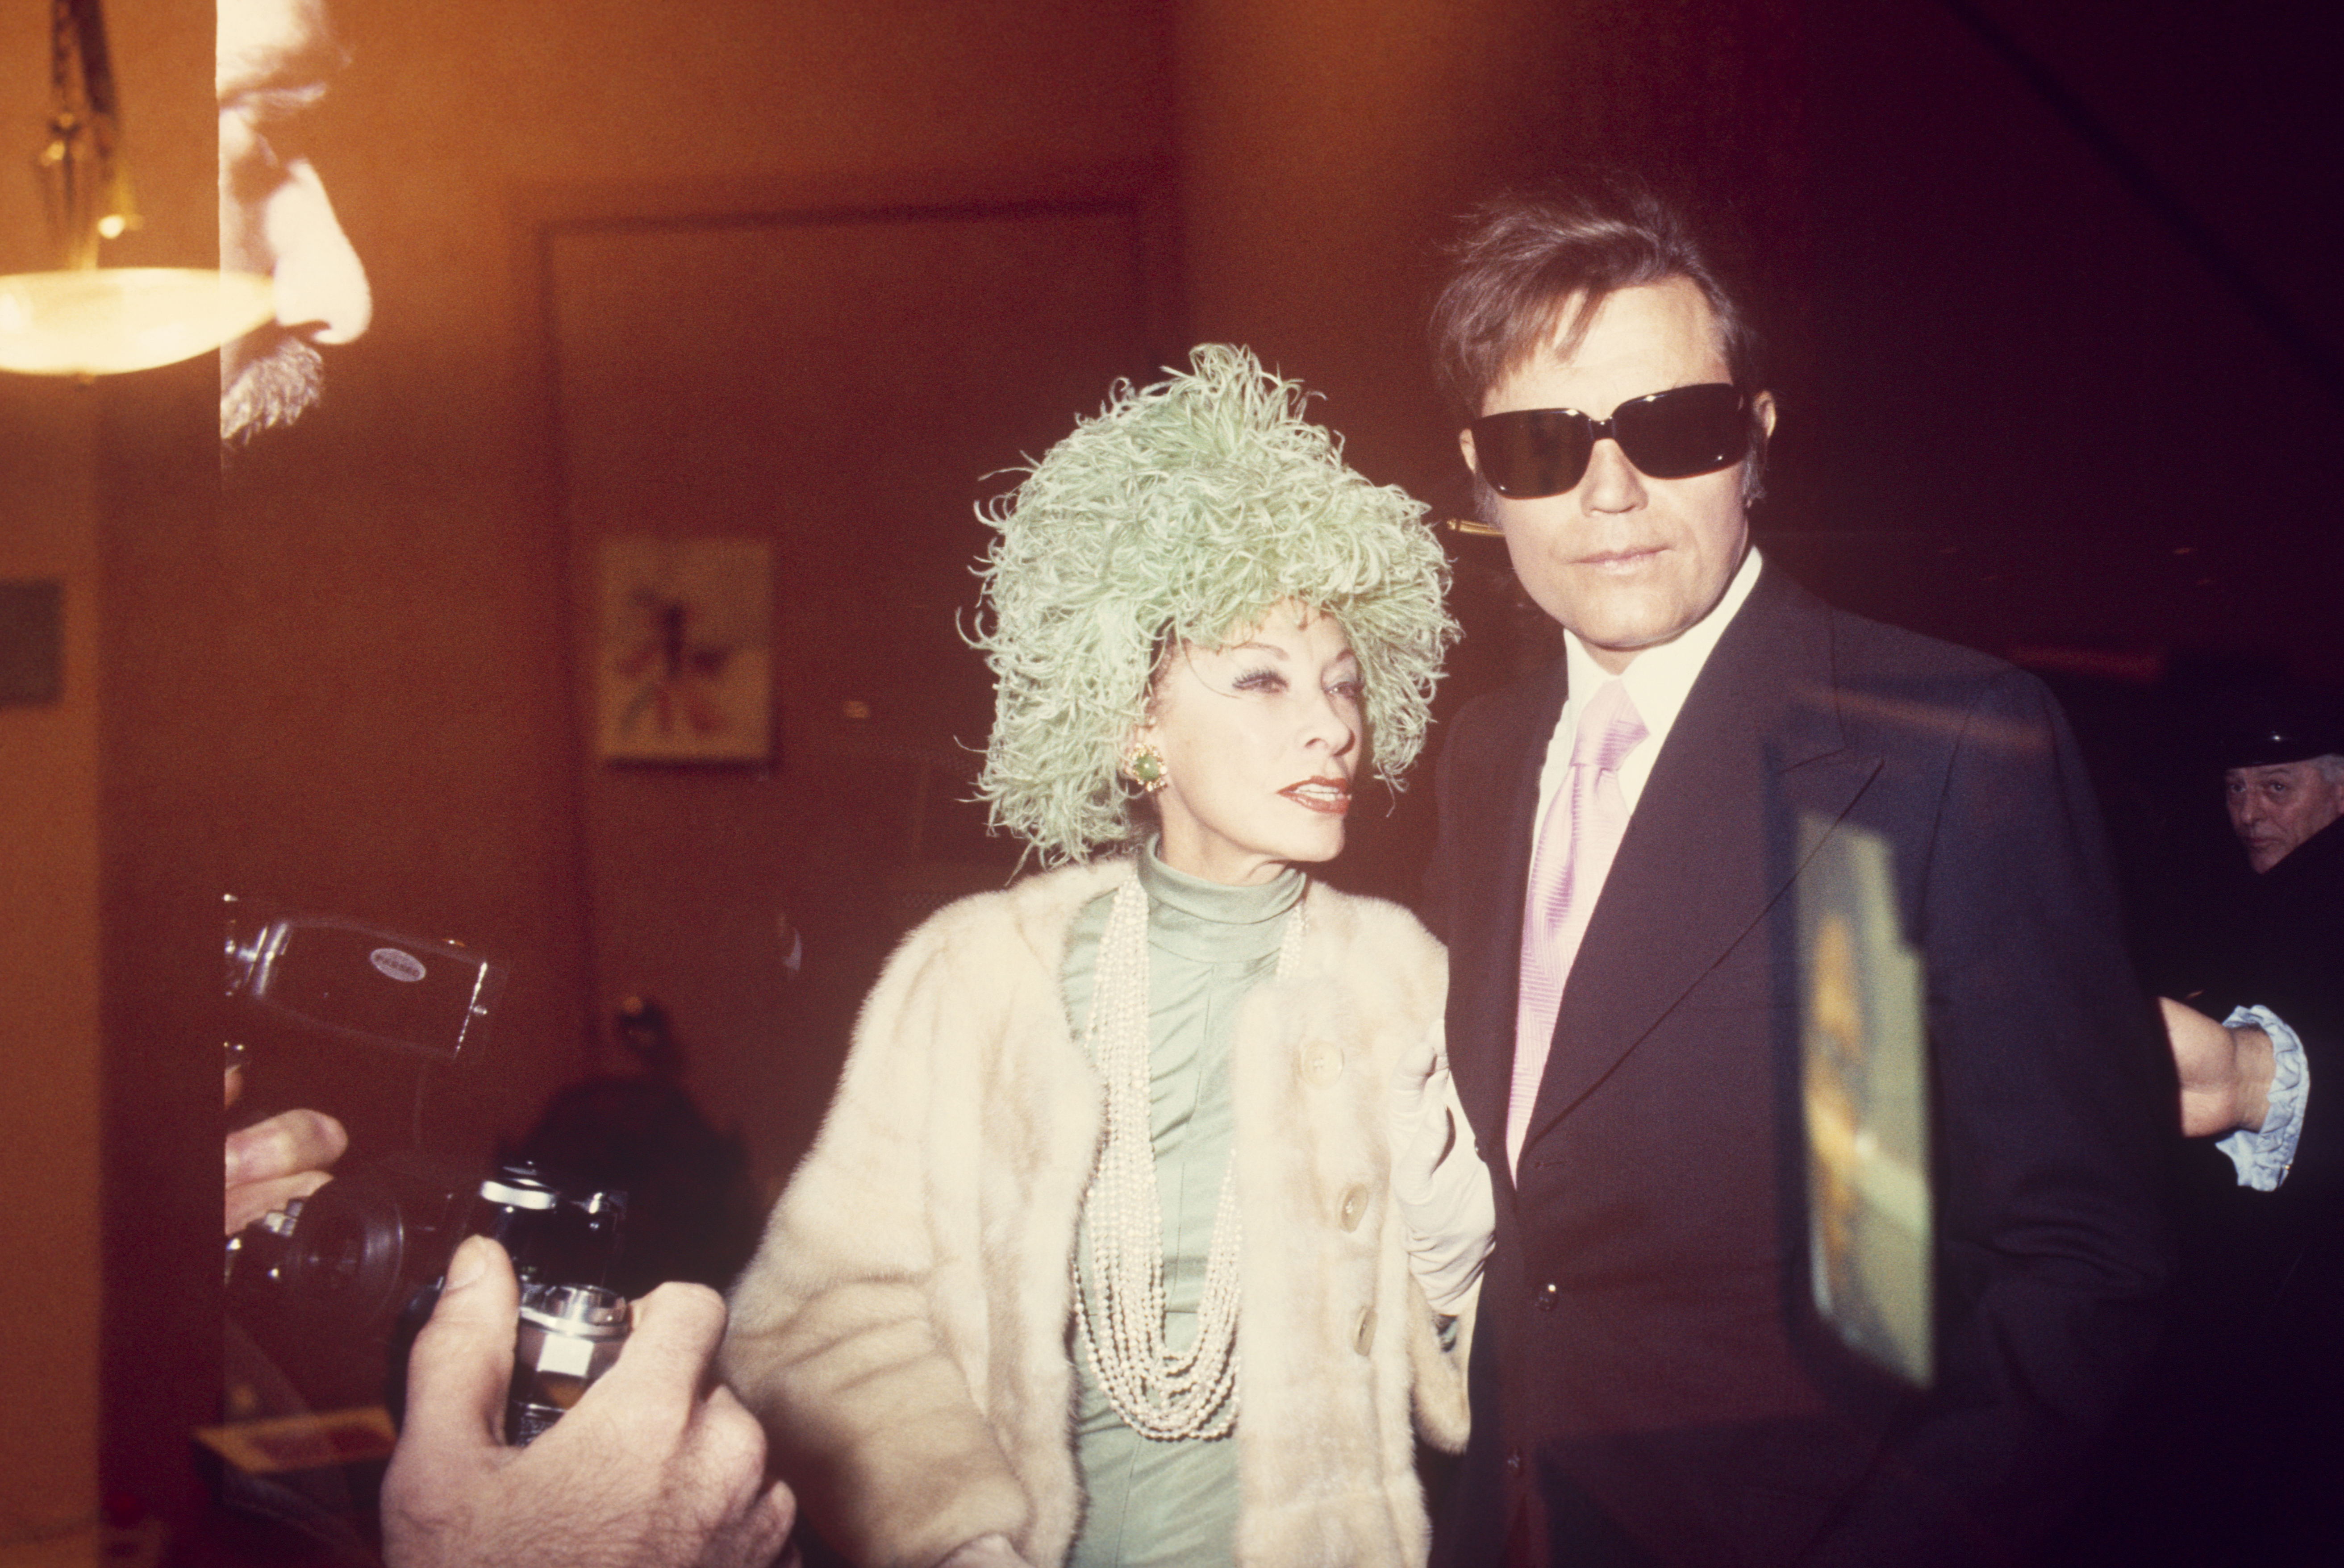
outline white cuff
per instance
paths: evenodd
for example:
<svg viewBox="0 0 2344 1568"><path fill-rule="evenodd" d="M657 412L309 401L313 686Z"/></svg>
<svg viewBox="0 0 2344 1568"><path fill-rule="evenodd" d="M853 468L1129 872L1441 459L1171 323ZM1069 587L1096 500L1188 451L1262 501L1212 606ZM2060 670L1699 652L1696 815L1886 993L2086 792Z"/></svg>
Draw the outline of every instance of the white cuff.
<svg viewBox="0 0 2344 1568"><path fill-rule="evenodd" d="M2309 1062L2299 1040L2293 1030L2265 1006L2237 1007L2224 1022L2226 1028L2259 1027L2269 1039L2273 1051L2274 1072L2264 1125L2259 1131L2241 1130L2222 1138L2217 1144L2233 1161L2238 1183L2264 1191L2275 1191L2284 1181L2296 1152L2309 1096Z"/></svg>

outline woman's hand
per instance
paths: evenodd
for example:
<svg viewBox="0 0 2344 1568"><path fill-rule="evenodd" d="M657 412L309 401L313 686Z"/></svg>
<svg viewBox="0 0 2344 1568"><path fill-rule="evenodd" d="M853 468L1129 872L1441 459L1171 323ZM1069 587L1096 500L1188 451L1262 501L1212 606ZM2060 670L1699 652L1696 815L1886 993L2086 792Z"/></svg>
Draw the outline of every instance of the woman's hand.
<svg viewBox="0 0 2344 1568"><path fill-rule="evenodd" d="M1412 1271L1436 1312L1453 1312L1477 1283L1490 1246L1495 1213L1488 1170L1472 1143L1450 1078L1438 1023L1395 1064L1388 1100L1392 1162L1392 1191L1403 1215Z"/></svg>

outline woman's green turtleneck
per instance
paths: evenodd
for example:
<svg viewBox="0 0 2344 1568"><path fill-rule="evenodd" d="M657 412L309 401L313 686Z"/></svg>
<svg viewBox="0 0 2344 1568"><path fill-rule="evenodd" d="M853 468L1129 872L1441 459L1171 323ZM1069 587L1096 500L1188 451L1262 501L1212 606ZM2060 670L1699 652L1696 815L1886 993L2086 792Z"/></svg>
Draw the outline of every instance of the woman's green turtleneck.
<svg viewBox="0 0 2344 1568"><path fill-rule="evenodd" d="M1152 842L1138 859L1138 876L1148 900L1151 1130L1165 1242L1166 1342L1177 1351L1193 1340L1222 1181L1234 1140L1228 1057L1237 1009L1248 991L1275 973L1288 914L1301 901L1308 879L1290 866L1264 885L1228 886L1188 876L1162 863ZM1160 1442L1144 1438L1123 1423L1095 1376L1076 1334L1073 1351L1079 1385L1076 1455L1086 1500L1082 1525L1067 1560L1072 1568L1199 1568L1232 1562L1238 1499L1235 1443L1227 1440ZM1073 923L1062 978L1076 1039L1086 1038L1099 947L1113 900L1110 895L1086 905ZM1094 1294L1086 1231L1076 1247L1085 1296Z"/></svg>

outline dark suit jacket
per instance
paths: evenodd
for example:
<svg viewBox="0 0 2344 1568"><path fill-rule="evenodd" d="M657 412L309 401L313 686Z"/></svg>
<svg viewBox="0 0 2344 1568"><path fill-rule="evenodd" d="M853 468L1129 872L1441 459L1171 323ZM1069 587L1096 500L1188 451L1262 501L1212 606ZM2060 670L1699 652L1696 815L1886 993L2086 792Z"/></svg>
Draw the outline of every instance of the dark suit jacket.
<svg viewBox="0 0 2344 1568"><path fill-rule="evenodd" d="M1564 665L1472 705L1445 743L1428 920L1451 944L1448 1044L1458 1089L1499 1191L1497 1232L1473 1339L1474 1432L1437 1546L1448 1564L1495 1563L1510 1521L1526 1518L1538 1561L1726 1563L1997 1561L2029 1535L2149 1346L2169 1252L2153 1188L2157 1131L2173 1116L2163 1040L2122 947L2113 880L2085 772L2052 698L2029 676L1985 657L1834 611L1768 567L1713 651L1657 759L1571 975L1516 1183L1502 1161L1521 923L1539 769L1565 695ZM1796 1061L1801 817L1885 838L1906 940L1924 956L1932 1088L1938 1378L1925 1396L1897 1388L1844 1352L1809 1306Z"/></svg>

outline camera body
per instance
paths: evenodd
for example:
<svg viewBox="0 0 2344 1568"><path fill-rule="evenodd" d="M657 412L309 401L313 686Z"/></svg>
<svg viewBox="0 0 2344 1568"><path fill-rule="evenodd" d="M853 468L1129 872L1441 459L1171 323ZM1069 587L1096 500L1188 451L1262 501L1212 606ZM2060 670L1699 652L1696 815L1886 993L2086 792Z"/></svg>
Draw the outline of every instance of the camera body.
<svg viewBox="0 0 2344 1568"><path fill-rule="evenodd" d="M226 928L226 995L248 1017L335 1039L381 1046L453 1062L480 1050L508 979L506 968L457 943L416 937L338 916L300 913L231 896L223 900Z"/></svg>
<svg viewBox="0 0 2344 1568"><path fill-rule="evenodd" d="M422 939L339 916L298 913L231 897L225 901L227 1026L231 1041L251 1032L300 1041L383 1047L417 1070L415 1146L364 1164L228 1238L224 1263L227 1317L310 1411L381 1403L402 1414L408 1349L437 1301L453 1250L469 1234L495 1238L510 1254L524 1294L523 1332L540 1352L523 1382L534 1389L526 1422L508 1425L513 1442L536 1433L615 1357L626 1327L625 1298L603 1288L621 1245L626 1194L613 1190L566 1191L529 1163L506 1163L483 1180L479 1165L422 1147L423 1081L433 1069L476 1061L507 980L504 967L457 943Z"/></svg>
<svg viewBox="0 0 2344 1568"><path fill-rule="evenodd" d="M564 1193L527 1165L509 1164L482 1181L421 1152L404 1151L325 1186L248 1227L228 1241L224 1270L227 1313L276 1362L313 1409L382 1402L398 1416L403 1405L407 1351L434 1306L454 1249L469 1234L500 1241L510 1256L523 1292L599 1291L621 1244L625 1199L616 1192Z"/></svg>

